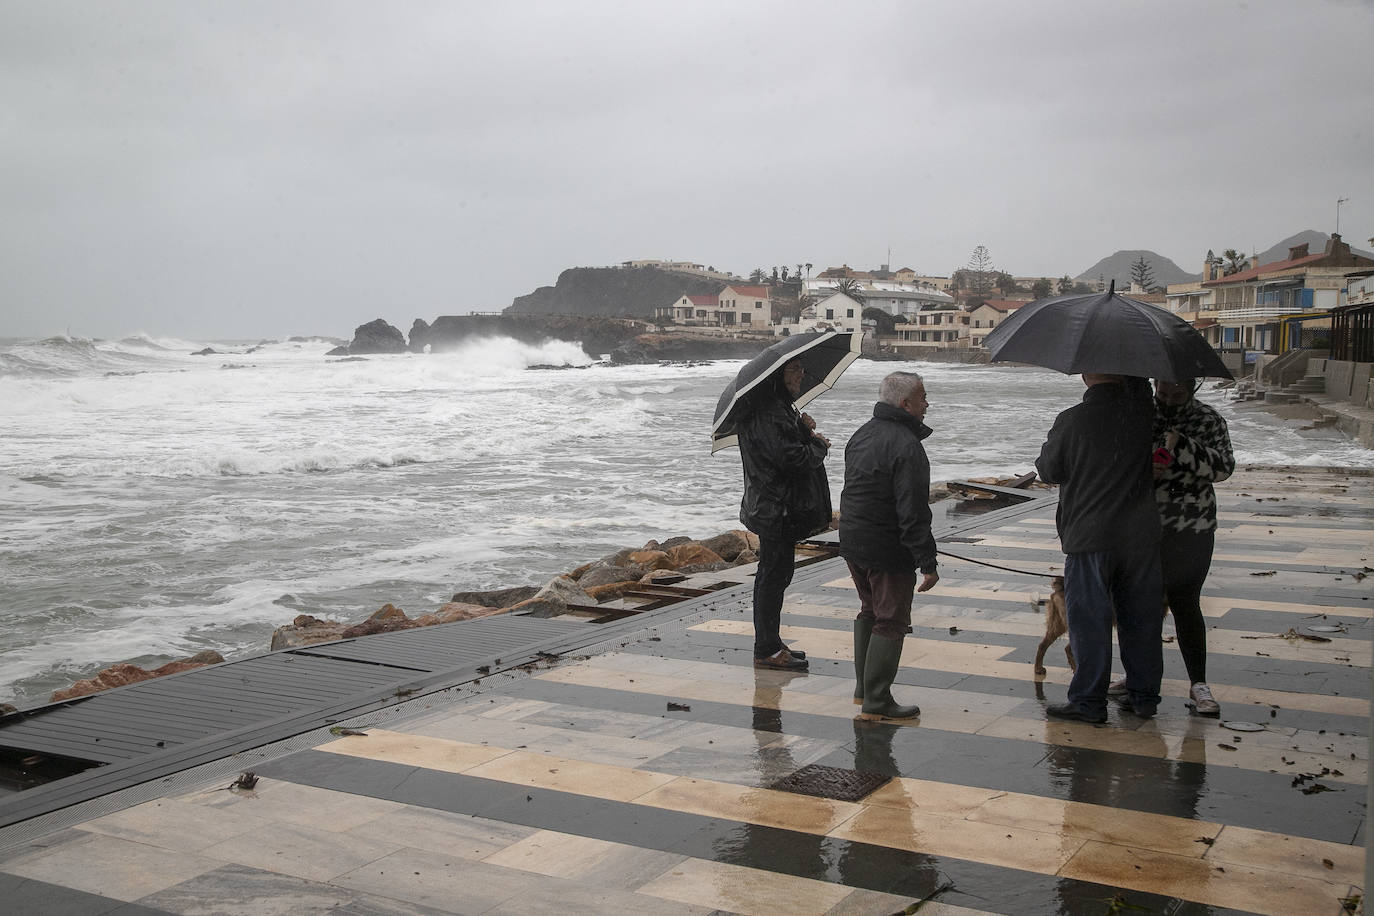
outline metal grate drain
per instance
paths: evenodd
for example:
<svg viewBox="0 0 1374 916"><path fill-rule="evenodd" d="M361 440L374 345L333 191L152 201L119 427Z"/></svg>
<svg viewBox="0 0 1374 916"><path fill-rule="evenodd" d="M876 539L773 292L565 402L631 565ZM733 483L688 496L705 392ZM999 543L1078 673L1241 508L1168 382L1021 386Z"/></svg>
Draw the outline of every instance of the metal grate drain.
<svg viewBox="0 0 1374 916"><path fill-rule="evenodd" d="M858 801L889 781L891 776L873 773L864 773L853 770L814 764L800 768L773 783L767 788L841 801Z"/></svg>

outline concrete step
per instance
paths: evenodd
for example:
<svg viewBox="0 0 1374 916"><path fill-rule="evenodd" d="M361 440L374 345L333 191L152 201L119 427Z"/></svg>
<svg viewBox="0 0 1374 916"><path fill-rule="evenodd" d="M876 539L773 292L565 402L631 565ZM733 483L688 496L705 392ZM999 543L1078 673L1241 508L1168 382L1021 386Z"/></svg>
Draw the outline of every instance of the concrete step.
<svg viewBox="0 0 1374 916"><path fill-rule="evenodd" d="M1270 390L1265 394L1264 399L1266 403L1274 403L1279 404L1294 403L1300 400L1300 394L1277 390Z"/></svg>

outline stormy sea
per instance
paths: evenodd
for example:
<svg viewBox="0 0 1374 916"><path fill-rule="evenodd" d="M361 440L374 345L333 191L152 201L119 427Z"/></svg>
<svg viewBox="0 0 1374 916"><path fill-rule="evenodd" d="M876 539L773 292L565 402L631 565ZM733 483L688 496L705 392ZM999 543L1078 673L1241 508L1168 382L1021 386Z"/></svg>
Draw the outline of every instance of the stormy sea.
<svg viewBox="0 0 1374 916"><path fill-rule="evenodd" d="M300 613L357 620L389 601L413 616L436 609L455 591L537 583L620 548L681 534L702 538L735 527L741 476L737 450L710 456L708 432L716 398L742 362L616 367L592 362L575 344L484 340L455 353L338 359L324 356L336 341L206 342L137 336L120 340L0 340L0 700L24 707L45 702L50 692L120 660L152 666L210 648L231 659L267 651L272 631ZM1080 380L1035 368L860 361L808 410L835 446L828 468L837 500L843 475L843 444L870 412L881 376L900 367L926 375L933 435L927 442L935 481L1028 472L1054 415L1081 396ZM1303 431L1256 410L1236 411L1220 391L1202 393L1229 419L1239 461L1252 463L1374 467L1374 454L1331 432Z"/></svg>

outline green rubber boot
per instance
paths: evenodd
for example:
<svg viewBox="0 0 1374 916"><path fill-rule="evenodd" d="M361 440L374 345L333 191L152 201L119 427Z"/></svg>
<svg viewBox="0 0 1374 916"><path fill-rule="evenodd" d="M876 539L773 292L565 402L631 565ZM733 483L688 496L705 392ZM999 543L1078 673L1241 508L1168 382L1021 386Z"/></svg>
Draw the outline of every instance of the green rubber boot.
<svg viewBox="0 0 1374 916"><path fill-rule="evenodd" d="M890 692L899 667L903 638L892 639L878 634L872 634L866 655L864 671L864 696L860 718L868 720L883 719L907 719L919 716L920 711L918 706L904 706L897 703Z"/></svg>
<svg viewBox="0 0 1374 916"><path fill-rule="evenodd" d="M854 701L855 705L862 704L864 697L864 671L874 620L857 617L854 622L853 630L854 634L854 663L856 678L856 684L854 692Z"/></svg>

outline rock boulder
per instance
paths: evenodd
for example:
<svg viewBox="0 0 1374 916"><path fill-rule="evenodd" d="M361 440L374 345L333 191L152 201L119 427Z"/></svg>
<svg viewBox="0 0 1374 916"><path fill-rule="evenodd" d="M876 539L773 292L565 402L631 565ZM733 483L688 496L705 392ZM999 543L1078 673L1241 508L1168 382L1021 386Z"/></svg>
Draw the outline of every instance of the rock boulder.
<svg viewBox="0 0 1374 916"><path fill-rule="evenodd" d="M637 566L608 566L594 567L577 580L578 587L588 592L597 587L612 583L629 582L636 582L647 571L647 567Z"/></svg>
<svg viewBox="0 0 1374 916"><path fill-rule="evenodd" d="M341 639L343 630L349 625L342 622L324 620L305 614L296 617L290 625L279 627L273 633L270 649L274 651Z"/></svg>
<svg viewBox="0 0 1374 916"><path fill-rule="evenodd" d="M109 689L181 672L202 666L221 663L225 660L219 653L207 650L185 659L171 662L151 670L127 663L116 664L102 671L93 678L80 680L68 688L53 692L51 702L58 702L103 691Z"/></svg>
<svg viewBox="0 0 1374 916"><path fill-rule="evenodd" d="M693 566L700 566L704 564L723 563L723 558L701 543L691 541L667 548L666 552L667 558L672 568L682 571L684 567Z"/></svg>
<svg viewBox="0 0 1374 916"><path fill-rule="evenodd" d="M728 562L734 562L739 554L750 549L750 545L747 537L748 531L736 530L720 534L702 541L702 545L716 554L722 559Z"/></svg>
<svg viewBox="0 0 1374 916"><path fill-rule="evenodd" d="M464 604L473 604L489 607L506 608L534 596L540 590L535 586L520 586L509 588L481 591L457 592L452 597L450 602Z"/></svg>
<svg viewBox="0 0 1374 916"><path fill-rule="evenodd" d="M355 331L353 340L348 346L349 355L404 353L407 349L406 339L400 331L380 318L358 327Z"/></svg>

